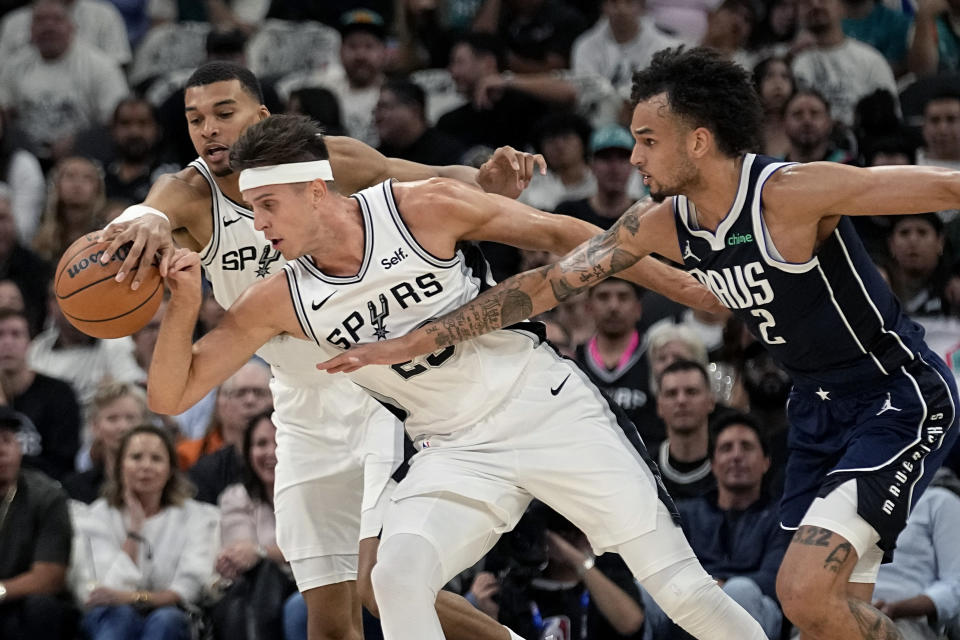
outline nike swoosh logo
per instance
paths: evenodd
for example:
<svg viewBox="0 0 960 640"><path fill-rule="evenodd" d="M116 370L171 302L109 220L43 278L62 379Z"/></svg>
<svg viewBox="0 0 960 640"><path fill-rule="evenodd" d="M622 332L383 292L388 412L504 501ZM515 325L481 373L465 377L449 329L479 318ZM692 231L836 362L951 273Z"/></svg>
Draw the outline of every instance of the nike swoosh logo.
<svg viewBox="0 0 960 640"><path fill-rule="evenodd" d="M550 389L552 396L557 396L560 392L571 375L569 373L558 386Z"/></svg>
<svg viewBox="0 0 960 640"><path fill-rule="evenodd" d="M242 217L238 217L238 218L230 220L224 219L224 227L227 227L233 224L242 220Z"/></svg>
<svg viewBox="0 0 960 640"><path fill-rule="evenodd" d="M326 301L330 299L335 292L333 292L322 300L318 302L314 302L311 304L312 310L316 311L324 305Z"/></svg>

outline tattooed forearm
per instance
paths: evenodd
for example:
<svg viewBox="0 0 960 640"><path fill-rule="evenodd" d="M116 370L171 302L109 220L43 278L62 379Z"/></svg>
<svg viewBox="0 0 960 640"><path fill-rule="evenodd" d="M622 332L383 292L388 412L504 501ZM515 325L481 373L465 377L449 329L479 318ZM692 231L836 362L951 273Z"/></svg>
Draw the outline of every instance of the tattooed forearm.
<svg viewBox="0 0 960 640"><path fill-rule="evenodd" d="M523 320L531 316L534 310L533 300L527 290L535 290L538 283L542 283L543 278L542 269L518 275L485 292L461 308L439 318L435 322L425 326L424 330L432 339L432 344L438 349L470 339Z"/></svg>
<svg viewBox="0 0 960 640"><path fill-rule="evenodd" d="M853 598L848 598L848 605L864 640L902 640L903 637L894 623L882 613L867 603Z"/></svg>

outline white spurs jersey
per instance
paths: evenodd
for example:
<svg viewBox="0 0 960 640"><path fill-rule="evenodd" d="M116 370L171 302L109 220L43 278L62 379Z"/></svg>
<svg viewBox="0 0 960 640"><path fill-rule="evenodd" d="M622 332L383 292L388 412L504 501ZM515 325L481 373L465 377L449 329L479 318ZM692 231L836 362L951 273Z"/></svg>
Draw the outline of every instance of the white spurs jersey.
<svg viewBox="0 0 960 640"><path fill-rule="evenodd" d="M433 256L418 244L396 208L390 180L353 195L360 205L364 226L364 254L358 274L343 278L323 273L309 255L285 265L292 298L303 330L332 356L354 345L401 336L475 298L479 292L493 285L486 262L475 245L463 245L450 260ZM472 425L497 407L516 390L543 334L541 324L524 322L394 366L367 366L349 376L379 399L406 412L405 426L411 437L449 433Z"/></svg>
<svg viewBox="0 0 960 640"><path fill-rule="evenodd" d="M213 224L210 242L199 252L204 272L212 286L215 299L224 309L228 309L242 292L254 284L278 272L286 262L281 253L273 248L262 232L254 229L254 215L252 211L227 197L219 188L204 161L199 158L189 165L197 170L207 181L211 190ZM277 336L256 352L273 367L275 372L295 377L303 375L320 376L315 367L319 355L316 350L306 348L302 341L286 336Z"/></svg>

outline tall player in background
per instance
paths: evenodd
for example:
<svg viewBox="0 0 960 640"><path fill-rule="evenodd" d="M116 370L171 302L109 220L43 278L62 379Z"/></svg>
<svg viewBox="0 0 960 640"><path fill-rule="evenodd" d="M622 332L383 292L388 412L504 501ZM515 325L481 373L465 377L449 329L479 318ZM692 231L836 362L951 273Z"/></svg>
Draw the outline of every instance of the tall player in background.
<svg viewBox="0 0 960 640"><path fill-rule="evenodd" d="M377 612L368 578L379 531L378 501L397 462L400 432L393 417L349 382L317 375L314 365L319 356L306 345L278 339L260 353L273 365L278 455L275 507L277 512L278 543L291 565L309 608L310 639L359 637L358 621L349 611L359 612L353 581L358 575L357 540L361 538L359 586L365 605ZM161 253L161 273L166 273L174 237L179 245L201 252L204 268L220 304L227 308L246 288L278 271L285 260L253 224L253 213L242 204L237 175L229 169L229 149L246 127L269 115L260 100L258 81L247 69L226 63L212 63L199 68L188 81L184 99L190 134L200 158L179 174L159 180L143 205L133 207L102 233L112 241L108 255L128 241L134 244L120 272L134 275L132 286L137 287L139 277L133 268L142 257ZM436 168L388 158L350 138L331 137L327 139L336 187L345 194L390 177L410 179L442 175L480 184L487 189L516 195L533 171L533 157L503 148L479 171L465 167ZM508 632L455 595L445 592L437 602L450 638L507 638ZM573 246L595 230L552 216L535 242ZM675 296L692 278L651 261L652 271L668 276L658 282ZM689 302L703 295L695 291Z"/></svg>
<svg viewBox="0 0 960 640"><path fill-rule="evenodd" d="M787 411L791 426L781 526L796 530L778 575L777 590L784 612L805 637L842 640L902 637L891 620L869 604L881 558L890 556L910 510L957 438L957 389L948 368L925 344L921 327L906 317L869 258L846 216L927 212L960 207L960 172L926 167L890 167L863 169L832 163L788 164L747 152L758 146L762 112L746 72L706 49L664 51L634 77L632 132L636 140L631 162L640 170L657 204L642 203L627 211L614 227L556 263L509 279L461 308L400 339L352 349L320 367L330 371L351 371L367 363L393 363L450 346L510 323L519 315L537 314L654 252L683 266L708 286L744 322L794 380Z"/></svg>
<svg viewBox="0 0 960 640"><path fill-rule="evenodd" d="M699 564L677 524L677 514L635 428L571 361L560 357L543 339L543 325L518 318L514 327L390 367L369 367L350 379L406 413L405 428L419 450L386 509L373 583L386 639L441 640L444 636L433 605L443 584L486 554L501 533L514 527L533 496L542 500L583 530L595 549L617 551L669 616L699 639L759 640L765 636L757 623L724 593ZM249 128L234 146L231 161L242 168L241 191L254 208L256 225L286 258L302 257L285 265L285 272L247 289L213 331L191 346L201 295L197 254L179 249L167 272L172 297L163 320L149 374L148 393L152 409L167 413L196 401L248 359L260 345L277 337L311 339L327 354L407 332L456 307L493 284L485 261L472 243L487 240L535 250L569 241L556 226L596 229L585 222L538 211L517 202L444 179L407 183L384 182L347 198L329 189L330 172L325 148L315 126L303 117L275 116ZM645 280L637 264L623 276ZM592 569L592 558L584 558L584 572Z"/></svg>

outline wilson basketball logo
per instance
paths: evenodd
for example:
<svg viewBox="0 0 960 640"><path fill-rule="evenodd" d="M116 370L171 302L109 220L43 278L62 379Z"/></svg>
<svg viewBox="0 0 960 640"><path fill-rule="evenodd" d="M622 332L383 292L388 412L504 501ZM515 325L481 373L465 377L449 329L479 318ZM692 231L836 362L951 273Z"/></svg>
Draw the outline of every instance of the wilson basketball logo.
<svg viewBox="0 0 960 640"><path fill-rule="evenodd" d="M90 255L75 262L67 269L67 273L70 278L74 278L91 265L101 266L100 261L104 251L100 250ZM111 258L110 261L118 261L122 262L126 257L129 251L129 246L121 246Z"/></svg>

